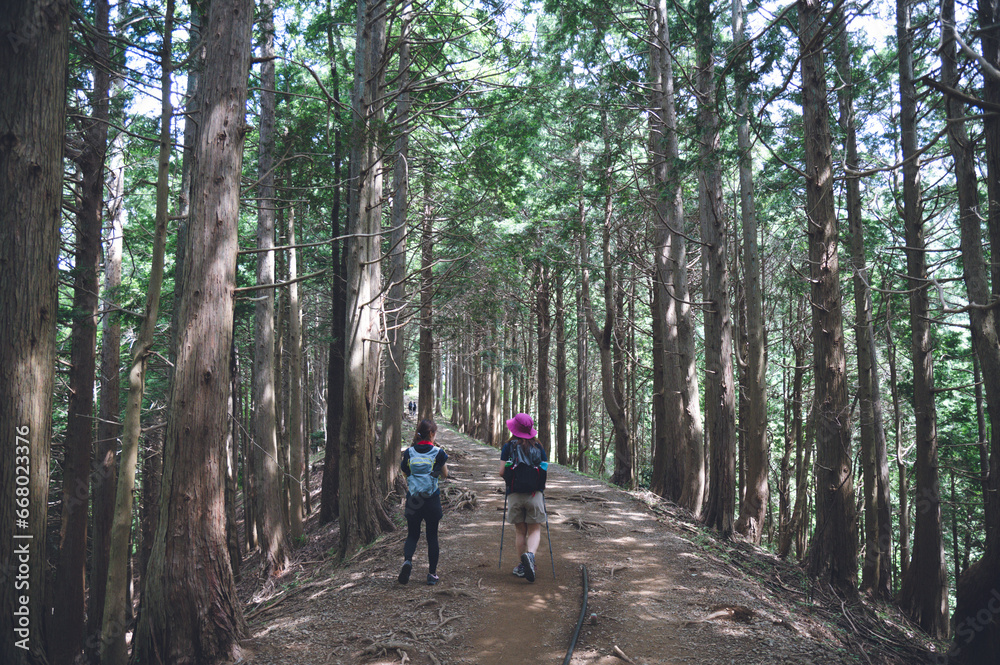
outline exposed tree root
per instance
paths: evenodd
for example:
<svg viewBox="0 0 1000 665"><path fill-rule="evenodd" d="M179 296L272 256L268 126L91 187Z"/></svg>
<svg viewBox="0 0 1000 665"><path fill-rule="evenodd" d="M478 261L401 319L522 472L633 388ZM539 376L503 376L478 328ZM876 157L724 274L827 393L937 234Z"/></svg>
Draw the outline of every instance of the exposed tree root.
<svg viewBox="0 0 1000 665"><path fill-rule="evenodd" d="M634 661L629 657L616 645L614 645L613 650L616 655L623 660L628 663L632 663L634 665Z"/></svg>
<svg viewBox="0 0 1000 665"><path fill-rule="evenodd" d="M587 531L595 529L599 529L607 531L607 527L604 525L596 522L586 521L579 517L573 517L566 520L566 523L582 531Z"/></svg>
<svg viewBox="0 0 1000 665"><path fill-rule="evenodd" d="M474 510L477 506L477 494L467 488L453 486L449 486L442 490L442 497L443 501L451 506L456 510Z"/></svg>

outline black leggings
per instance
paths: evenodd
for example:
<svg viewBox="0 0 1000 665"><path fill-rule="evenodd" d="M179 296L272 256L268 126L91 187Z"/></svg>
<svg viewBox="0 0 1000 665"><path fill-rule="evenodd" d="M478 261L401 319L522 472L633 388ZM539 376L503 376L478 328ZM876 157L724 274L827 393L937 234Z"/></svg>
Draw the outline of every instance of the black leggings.
<svg viewBox="0 0 1000 665"><path fill-rule="evenodd" d="M439 493L435 493L432 497L426 498L407 496L405 514L407 522L408 532L404 547L404 560L411 560L415 552L420 536L422 521L426 522L426 532L428 548L428 564L430 573L435 574L439 556L438 526L443 514Z"/></svg>

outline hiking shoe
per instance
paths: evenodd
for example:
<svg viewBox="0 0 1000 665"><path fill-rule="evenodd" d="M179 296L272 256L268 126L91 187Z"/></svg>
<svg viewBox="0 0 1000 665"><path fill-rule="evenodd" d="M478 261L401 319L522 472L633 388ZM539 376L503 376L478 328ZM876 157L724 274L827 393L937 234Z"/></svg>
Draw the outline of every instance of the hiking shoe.
<svg viewBox="0 0 1000 665"><path fill-rule="evenodd" d="M412 562L408 560L404 562L398 576L398 582L401 584L407 584L412 570Z"/></svg>
<svg viewBox="0 0 1000 665"><path fill-rule="evenodd" d="M428 573L427 578L427 585L432 586L437 584L439 577L434 574Z"/></svg>
<svg viewBox="0 0 1000 665"><path fill-rule="evenodd" d="M525 579L529 582L534 582L535 578L535 570L534 553L527 552L521 555L521 562L523 567Z"/></svg>
<svg viewBox="0 0 1000 665"><path fill-rule="evenodd" d="M523 578L525 577L524 565L519 563L513 570L512 574L518 577Z"/></svg>

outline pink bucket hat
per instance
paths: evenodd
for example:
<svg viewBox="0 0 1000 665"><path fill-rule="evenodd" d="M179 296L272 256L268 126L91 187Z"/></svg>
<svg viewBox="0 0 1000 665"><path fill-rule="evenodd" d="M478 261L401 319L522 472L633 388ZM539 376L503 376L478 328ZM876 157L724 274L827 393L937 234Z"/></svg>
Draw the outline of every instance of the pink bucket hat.
<svg viewBox="0 0 1000 665"><path fill-rule="evenodd" d="M519 413L512 418L506 421L507 429L516 437L526 439L535 438L537 435L537 431L533 426L533 419L527 414L523 413Z"/></svg>

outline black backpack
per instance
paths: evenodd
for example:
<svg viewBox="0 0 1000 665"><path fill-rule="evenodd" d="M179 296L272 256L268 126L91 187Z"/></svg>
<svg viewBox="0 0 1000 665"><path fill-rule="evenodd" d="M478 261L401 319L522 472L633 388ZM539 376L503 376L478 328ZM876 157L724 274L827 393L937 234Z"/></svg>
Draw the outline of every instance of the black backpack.
<svg viewBox="0 0 1000 665"><path fill-rule="evenodd" d="M519 444L516 440L512 443L511 460L511 466L506 467L504 477L511 493L532 493L545 490L547 471L542 456L542 450L540 444L533 444L527 460Z"/></svg>

